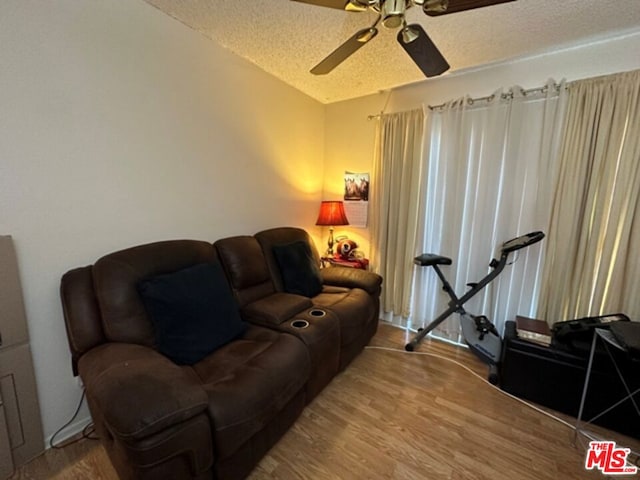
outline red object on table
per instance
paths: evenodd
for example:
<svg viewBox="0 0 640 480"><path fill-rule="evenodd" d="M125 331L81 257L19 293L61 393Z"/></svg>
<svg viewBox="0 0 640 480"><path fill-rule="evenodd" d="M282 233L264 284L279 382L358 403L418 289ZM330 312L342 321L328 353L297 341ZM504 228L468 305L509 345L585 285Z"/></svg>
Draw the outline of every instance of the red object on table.
<svg viewBox="0 0 640 480"><path fill-rule="evenodd" d="M339 257L323 257L322 260L334 266L346 267L351 268L364 269L364 270L368 269L369 260L365 258L359 259L353 258L355 259L346 260Z"/></svg>

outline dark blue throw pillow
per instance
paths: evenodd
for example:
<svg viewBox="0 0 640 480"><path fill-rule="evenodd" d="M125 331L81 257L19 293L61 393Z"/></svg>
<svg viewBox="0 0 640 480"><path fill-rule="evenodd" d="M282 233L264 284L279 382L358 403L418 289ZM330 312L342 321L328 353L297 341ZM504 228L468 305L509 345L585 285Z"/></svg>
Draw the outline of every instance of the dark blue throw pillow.
<svg viewBox="0 0 640 480"><path fill-rule="evenodd" d="M220 265L216 264L203 263L171 273L158 275L141 281L138 285L138 290L154 327L156 341L159 351L179 365L190 365L197 362L218 348L244 333L247 325L242 321L234 298Z"/></svg>
<svg viewBox="0 0 640 480"><path fill-rule="evenodd" d="M311 297L318 295L322 290L322 280L318 266L315 261L309 246L306 241L299 241L288 244L273 246L273 252L281 272L283 287L286 292Z"/></svg>

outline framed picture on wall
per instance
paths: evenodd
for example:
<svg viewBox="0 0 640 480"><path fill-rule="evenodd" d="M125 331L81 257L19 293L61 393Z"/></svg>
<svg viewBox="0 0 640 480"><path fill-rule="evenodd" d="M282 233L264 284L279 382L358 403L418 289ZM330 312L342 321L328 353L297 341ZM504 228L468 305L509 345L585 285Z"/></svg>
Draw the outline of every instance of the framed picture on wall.
<svg viewBox="0 0 640 480"><path fill-rule="evenodd" d="M368 214L368 202L370 191L370 178L369 173L357 173L345 171L344 182L344 204L345 212L349 221L350 226L364 228L367 226Z"/></svg>

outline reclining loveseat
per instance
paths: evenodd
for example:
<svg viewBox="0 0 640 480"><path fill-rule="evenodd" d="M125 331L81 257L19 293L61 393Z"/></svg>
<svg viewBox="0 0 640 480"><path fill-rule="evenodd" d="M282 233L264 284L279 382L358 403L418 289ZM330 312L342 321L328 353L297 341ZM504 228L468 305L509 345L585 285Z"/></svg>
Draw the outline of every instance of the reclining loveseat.
<svg viewBox="0 0 640 480"><path fill-rule="evenodd" d="M95 427L119 476L123 479L244 479L294 422L304 408L323 388L362 351L377 330L381 277L368 271L336 267L320 269L319 256L306 230L284 226L248 236L229 237L212 243L196 240L169 240L133 247L103 256L93 264L68 271L61 279L61 295L74 375L81 376Z"/></svg>

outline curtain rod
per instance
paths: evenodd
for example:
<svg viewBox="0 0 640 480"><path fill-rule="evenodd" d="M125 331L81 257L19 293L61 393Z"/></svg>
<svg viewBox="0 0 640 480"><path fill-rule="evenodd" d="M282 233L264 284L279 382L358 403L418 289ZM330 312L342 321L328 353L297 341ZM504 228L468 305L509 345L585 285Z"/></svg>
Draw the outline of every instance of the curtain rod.
<svg viewBox="0 0 640 480"><path fill-rule="evenodd" d="M540 93L547 93L549 85L543 85L545 86L528 89L520 89L520 93L524 96ZM495 93L487 96L473 98L469 98L465 101L471 106L475 103L485 101L492 101L495 97ZM514 96L513 89L511 89L506 93L501 94L501 100L511 100ZM448 102L436 105L428 105L429 110L439 110L445 108ZM374 115L368 115L367 120L371 120L379 118L384 114L382 112ZM560 91L562 84L554 82L552 86L556 93Z"/></svg>
<svg viewBox="0 0 640 480"><path fill-rule="evenodd" d="M375 115L369 115L367 118L368 122L369 121L376 118L380 118L384 113L388 105L390 99L393 92L394 91L389 89L388 94L383 107L380 113ZM384 92L385 91L381 91L378 93L383 94Z"/></svg>
<svg viewBox="0 0 640 480"><path fill-rule="evenodd" d="M529 89L524 89L520 88L520 93L524 96L541 93L546 94L549 88L549 84L543 86ZM495 93L487 96L472 98L468 98L465 100L468 105L472 105L478 102L486 101L485 102L492 101L495 97ZM515 96L512 88L509 91L500 95L502 100L512 100ZM448 102L436 105L428 105L429 110L440 110L447 106ZM555 93L559 93L562 86L563 85L555 82L551 85Z"/></svg>

